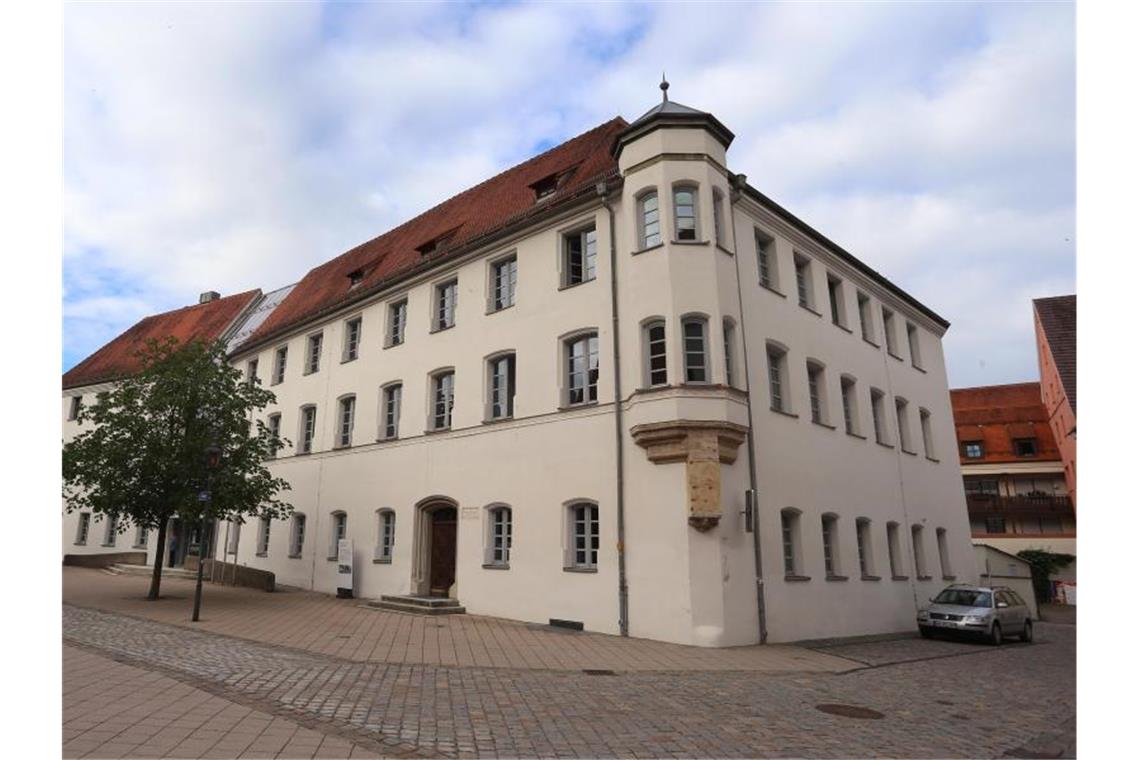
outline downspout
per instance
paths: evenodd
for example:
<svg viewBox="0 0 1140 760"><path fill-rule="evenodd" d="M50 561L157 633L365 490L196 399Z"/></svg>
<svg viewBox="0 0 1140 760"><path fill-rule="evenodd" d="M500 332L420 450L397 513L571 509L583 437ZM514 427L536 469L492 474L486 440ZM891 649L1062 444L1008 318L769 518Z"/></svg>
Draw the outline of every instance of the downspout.
<svg viewBox="0 0 1140 760"><path fill-rule="evenodd" d="M617 274L617 259L615 233L615 215L607 195L607 188L605 182L598 182L596 189L608 214L609 231L612 329L614 392L615 402L614 406L616 465L617 544L618 572L619 629L621 637L628 637L628 589L626 573L625 546L623 404L621 385Z"/></svg>
<svg viewBox="0 0 1140 760"><path fill-rule="evenodd" d="M752 531L756 589L756 600L758 616L759 642L764 645L767 639L766 612L761 550L757 468L754 444L754 422L750 378L750 367L746 329L747 321L744 314L740 268L740 250L738 246L735 219L735 201L739 200L741 188L746 181L744 175L733 175L731 179L734 193L730 205L730 222L733 237L734 265L736 269L737 281L738 306L740 314L740 328L747 408L749 423L746 435L750 484L753 495L751 506L752 510Z"/></svg>

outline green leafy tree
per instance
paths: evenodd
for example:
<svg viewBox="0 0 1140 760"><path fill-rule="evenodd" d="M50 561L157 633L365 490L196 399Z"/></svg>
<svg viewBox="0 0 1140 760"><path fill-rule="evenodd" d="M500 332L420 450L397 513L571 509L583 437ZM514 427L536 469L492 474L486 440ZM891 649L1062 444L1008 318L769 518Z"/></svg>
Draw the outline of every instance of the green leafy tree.
<svg viewBox="0 0 1140 760"><path fill-rule="evenodd" d="M1030 563L1032 581L1038 601L1052 601L1050 576L1054 573L1067 566L1077 558L1073 555L1064 553L1058 553L1037 549L1028 549L1017 552L1017 556Z"/></svg>
<svg viewBox="0 0 1140 760"><path fill-rule="evenodd" d="M168 523L173 516L193 522L205 517L243 520L247 514L274 519L288 516L293 508L278 497L291 486L283 479L274 477L262 464L287 444L253 414L276 400L272 392L244 379L241 372L227 363L223 344L196 340L181 344L174 338L150 340L138 354L142 364L141 372L117 382L111 390L97 394L95 403L80 410L79 421L86 429L63 447L63 492L67 512L84 509L119 521L157 530L155 561L148 599L158 599ZM206 451L211 445L220 448L220 467L207 469ZM198 496L208 489L212 498L203 502Z"/></svg>

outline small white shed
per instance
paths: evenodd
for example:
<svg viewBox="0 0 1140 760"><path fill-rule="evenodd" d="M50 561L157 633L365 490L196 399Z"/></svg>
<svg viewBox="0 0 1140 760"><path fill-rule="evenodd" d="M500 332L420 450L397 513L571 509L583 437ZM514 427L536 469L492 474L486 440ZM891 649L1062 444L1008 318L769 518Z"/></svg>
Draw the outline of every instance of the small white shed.
<svg viewBox="0 0 1140 760"><path fill-rule="evenodd" d="M1027 561L982 542L974 542L974 546L980 585L995 586L1006 586L1017 592L1029 606L1034 620L1039 619L1038 609L1032 582L1031 567Z"/></svg>

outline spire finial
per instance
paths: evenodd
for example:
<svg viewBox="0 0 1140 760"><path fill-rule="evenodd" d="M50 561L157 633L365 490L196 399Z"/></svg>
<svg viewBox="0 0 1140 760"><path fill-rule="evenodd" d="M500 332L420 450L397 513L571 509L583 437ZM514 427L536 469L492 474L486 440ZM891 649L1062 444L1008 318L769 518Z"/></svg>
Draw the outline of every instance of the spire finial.
<svg viewBox="0 0 1140 760"><path fill-rule="evenodd" d="M663 71L662 77L662 81L659 86L662 92L662 102L667 102L668 100L667 90L669 89L669 84L665 77L665 73Z"/></svg>

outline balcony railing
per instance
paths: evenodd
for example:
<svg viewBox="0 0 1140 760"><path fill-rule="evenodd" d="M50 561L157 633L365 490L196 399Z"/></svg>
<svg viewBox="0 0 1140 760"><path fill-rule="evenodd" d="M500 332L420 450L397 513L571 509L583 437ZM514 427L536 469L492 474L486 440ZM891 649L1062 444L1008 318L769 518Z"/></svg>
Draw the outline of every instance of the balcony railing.
<svg viewBox="0 0 1140 760"><path fill-rule="evenodd" d="M1044 496L1030 495L1002 496L986 494L966 493L969 513L1001 512L1006 513L1030 513L1054 515L1072 515L1073 511L1071 501L1068 496Z"/></svg>

